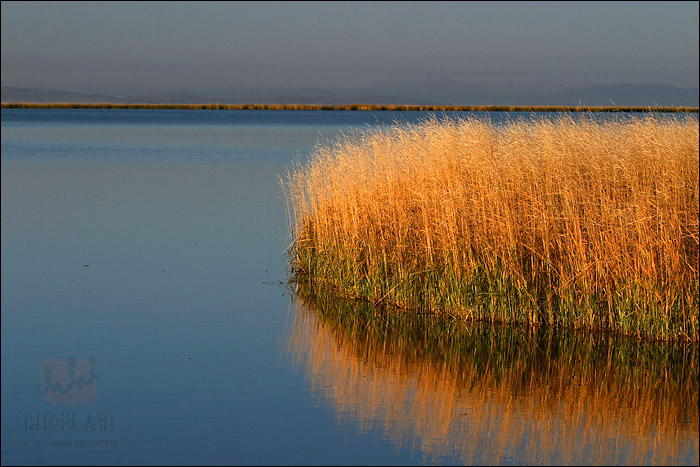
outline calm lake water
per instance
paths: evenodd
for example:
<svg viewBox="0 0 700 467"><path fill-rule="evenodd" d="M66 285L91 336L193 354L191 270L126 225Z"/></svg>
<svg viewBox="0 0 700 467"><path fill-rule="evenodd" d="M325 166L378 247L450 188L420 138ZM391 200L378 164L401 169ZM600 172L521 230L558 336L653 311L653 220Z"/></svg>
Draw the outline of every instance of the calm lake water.
<svg viewBox="0 0 700 467"><path fill-rule="evenodd" d="M285 207L278 181L295 159L305 159L316 143L365 126L426 119L427 113L173 110L2 110L1 236L2 464L632 464L698 464L698 347L647 344L614 337L476 324L462 327L424 317L409 322L403 316L372 310L286 289L285 251L289 242ZM530 115L490 114L495 121Z"/></svg>

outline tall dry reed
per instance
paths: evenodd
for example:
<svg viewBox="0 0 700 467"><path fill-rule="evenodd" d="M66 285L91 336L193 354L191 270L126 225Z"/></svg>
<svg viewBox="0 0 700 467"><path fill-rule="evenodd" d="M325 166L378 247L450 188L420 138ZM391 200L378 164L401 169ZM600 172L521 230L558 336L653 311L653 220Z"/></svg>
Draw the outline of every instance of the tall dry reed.
<svg viewBox="0 0 700 467"><path fill-rule="evenodd" d="M562 117L514 121L498 127L485 119L431 120L418 124L369 129L318 148L306 163L298 164L283 183L289 203L293 244L290 255L293 273L341 291L344 295L421 311L438 311L476 319L608 329L644 338L698 340L698 254L699 250L698 193L698 121L694 118L680 119L656 115L636 116L621 120Z"/></svg>

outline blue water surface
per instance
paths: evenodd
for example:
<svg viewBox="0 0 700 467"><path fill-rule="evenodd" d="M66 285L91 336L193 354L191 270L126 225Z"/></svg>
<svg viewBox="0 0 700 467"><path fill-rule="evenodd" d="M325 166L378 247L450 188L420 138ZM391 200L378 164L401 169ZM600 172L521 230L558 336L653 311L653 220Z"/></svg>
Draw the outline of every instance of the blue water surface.
<svg viewBox="0 0 700 467"><path fill-rule="evenodd" d="M1 279L2 341L2 464L53 464L197 464L404 464L521 463L527 460L528 445L499 453L479 431L472 435L476 452L466 457L459 446L445 452L431 448L443 441L406 429L390 420L411 418L410 405L401 416L381 415L382 423L370 423L342 407L336 392L343 379L326 376L336 370L312 362L333 362L320 356L304 357L325 336L301 337L297 307L284 284L287 278L285 251L289 244L286 209L279 182L294 160L306 158L316 143L365 126L418 122L432 116L423 112L252 111L206 110L62 110L2 109L2 250ZM78 360L73 375L85 375L89 356L96 362L91 388L97 399L86 404L83 393L62 404L46 400L46 367L53 368L48 381L71 381L69 355ZM690 432L691 446L680 450L675 462L697 461L697 431ZM522 435L526 438L539 426L523 415ZM379 392L389 401L397 390L389 378ZM353 411L373 402L358 396ZM499 122L522 115L491 114ZM624 463L622 455L613 453L603 459ZM551 464L563 459L555 454L540 461ZM579 457L576 463L587 463L591 458Z"/></svg>

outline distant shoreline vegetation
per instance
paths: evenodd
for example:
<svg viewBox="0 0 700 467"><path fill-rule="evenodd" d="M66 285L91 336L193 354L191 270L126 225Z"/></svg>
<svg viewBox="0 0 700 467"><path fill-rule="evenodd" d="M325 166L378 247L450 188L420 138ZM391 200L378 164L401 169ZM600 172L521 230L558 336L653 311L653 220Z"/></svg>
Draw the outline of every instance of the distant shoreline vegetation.
<svg viewBox="0 0 700 467"><path fill-rule="evenodd" d="M390 105L368 104L327 105L315 104L218 104L214 103L204 104L153 104L131 103L2 103L0 108L21 109L161 109L214 110L305 110L316 111L320 110L337 111L441 111L526 112L649 112L672 113L699 113L699 107L654 107L636 106L632 107L614 106L569 106L543 105L521 106L493 105L469 106L425 105Z"/></svg>

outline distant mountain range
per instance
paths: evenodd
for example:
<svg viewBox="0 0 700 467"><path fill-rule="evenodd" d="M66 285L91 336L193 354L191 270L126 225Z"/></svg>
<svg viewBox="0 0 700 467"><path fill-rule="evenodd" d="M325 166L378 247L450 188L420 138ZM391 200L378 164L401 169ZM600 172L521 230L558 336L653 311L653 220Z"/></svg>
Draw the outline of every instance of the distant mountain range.
<svg viewBox="0 0 700 467"><path fill-rule="evenodd" d="M224 98L179 94L151 94L120 97L107 95L78 93L55 90L35 89L2 86L0 100L4 103L143 103L188 104L216 103L225 104L311 104L340 105L356 103L373 104L440 105L521 105L650 106L680 106L697 107L699 103L699 88L688 89L659 84L616 84L612 85L599 85L565 91L538 93L478 93L453 89L449 92L431 91L417 91L413 93L344 93L340 91L314 90L288 90L273 92L264 95L246 94Z"/></svg>

